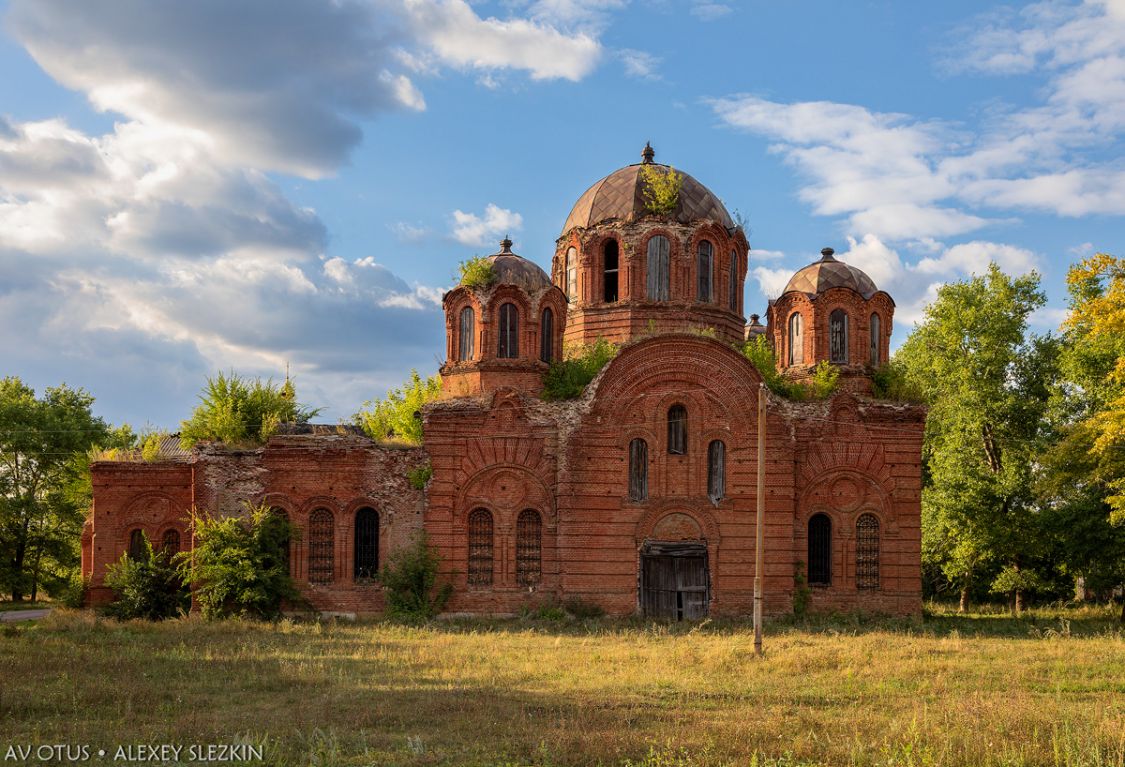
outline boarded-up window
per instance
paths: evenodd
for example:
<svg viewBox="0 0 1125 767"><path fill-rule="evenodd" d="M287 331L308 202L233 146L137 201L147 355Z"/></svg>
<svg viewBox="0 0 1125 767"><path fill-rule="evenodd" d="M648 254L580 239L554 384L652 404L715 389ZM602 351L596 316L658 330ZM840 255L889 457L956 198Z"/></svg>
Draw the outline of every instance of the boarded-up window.
<svg viewBox="0 0 1125 767"><path fill-rule="evenodd" d="M518 311L515 305L511 303L505 303L500 307L499 318L498 347L498 358L518 358Z"/></svg>
<svg viewBox="0 0 1125 767"><path fill-rule="evenodd" d="M667 418L668 444L668 450L669 454L685 455L687 451L687 417L686 408L682 405L676 404L669 409Z"/></svg>
<svg viewBox="0 0 1125 767"><path fill-rule="evenodd" d="M737 312L739 307L739 261L737 251L731 250L729 290L729 305L731 310Z"/></svg>
<svg viewBox="0 0 1125 767"><path fill-rule="evenodd" d="M541 345L540 356L542 361L550 363L553 359L553 342L554 338L553 317L553 312L551 308L547 307L542 312L540 325Z"/></svg>
<svg viewBox="0 0 1125 767"><path fill-rule="evenodd" d="M493 522L491 513L484 509L476 509L471 512L468 522L468 581L470 585L483 586L491 585L493 581Z"/></svg>
<svg viewBox="0 0 1125 767"><path fill-rule="evenodd" d="M659 235L650 238L647 247L647 297L652 300L668 300L670 296L670 244L667 238Z"/></svg>
<svg viewBox="0 0 1125 767"><path fill-rule="evenodd" d="M464 307L460 313L459 328L458 361L469 361L473 359L475 352L475 311L470 307Z"/></svg>
<svg viewBox="0 0 1125 767"><path fill-rule="evenodd" d="M128 557L136 561L142 561L147 559L147 554L146 539L144 533L141 529L135 529L130 532L128 550Z"/></svg>
<svg viewBox="0 0 1125 767"><path fill-rule="evenodd" d="M272 507L270 510L271 515L284 524L286 532L278 541L277 546L278 550L277 553L284 572L290 573L290 552L291 542L288 532L289 517L285 510L279 507Z"/></svg>
<svg viewBox="0 0 1125 767"><path fill-rule="evenodd" d="M308 545L309 571L309 582L320 584L333 582L334 574L334 523L332 513L326 509L316 509L309 515L309 541Z"/></svg>
<svg viewBox="0 0 1125 767"><path fill-rule="evenodd" d="M821 512L812 516L808 524L808 583L813 584L830 584L831 546L831 521L829 517Z"/></svg>
<svg viewBox="0 0 1125 767"><path fill-rule="evenodd" d="M181 544L181 538L178 530L171 528L163 533L161 541L161 549L169 555L177 554L180 550Z"/></svg>
<svg viewBox="0 0 1125 767"><path fill-rule="evenodd" d="M642 501L647 499L648 485L647 486L648 455L647 444L644 439L636 438L631 441L629 447L629 499L635 501Z"/></svg>
<svg viewBox="0 0 1125 767"><path fill-rule="evenodd" d="M577 274L578 276L577 261L577 255L575 247L571 247L567 250L565 266L566 276L566 293L570 303L575 303L578 299Z"/></svg>
<svg viewBox="0 0 1125 767"><path fill-rule="evenodd" d="M872 366L879 366L881 362L880 354L881 350L880 337L881 339L880 315L872 313L870 320L870 358Z"/></svg>
<svg viewBox="0 0 1125 767"><path fill-rule="evenodd" d="M878 520L873 514L863 514L858 519L856 525L856 589L878 589L880 584L879 565L880 533Z"/></svg>
<svg viewBox="0 0 1125 767"><path fill-rule="evenodd" d="M542 566L541 544L542 530L541 518L538 512L530 509L521 512L517 520L516 551L517 583L522 586L531 586L540 582Z"/></svg>
<svg viewBox="0 0 1125 767"><path fill-rule="evenodd" d="M354 556L354 578L359 579L368 579L377 577L379 564L379 515L374 509L365 507L358 510L355 517Z"/></svg>
<svg viewBox="0 0 1125 767"><path fill-rule="evenodd" d="M612 239L605 243L603 254L604 267L603 278L604 291L603 298L605 302L612 303L618 301L619 289L619 247L616 240Z"/></svg>
<svg viewBox="0 0 1125 767"><path fill-rule="evenodd" d="M713 293L713 248L711 243L705 239L698 243L697 256L697 299L702 302L711 302Z"/></svg>
<svg viewBox="0 0 1125 767"><path fill-rule="evenodd" d="M836 363L847 363L849 358L848 351L848 318L846 312L842 309L837 309L830 313L829 324L830 361Z"/></svg>
<svg viewBox="0 0 1125 767"><path fill-rule="evenodd" d="M802 316L796 312L789 316L788 329L788 365L802 364L804 347L803 337Z"/></svg>
<svg viewBox="0 0 1125 767"><path fill-rule="evenodd" d="M723 498L725 494L725 444L720 440L712 440L708 448L708 495L714 502Z"/></svg>

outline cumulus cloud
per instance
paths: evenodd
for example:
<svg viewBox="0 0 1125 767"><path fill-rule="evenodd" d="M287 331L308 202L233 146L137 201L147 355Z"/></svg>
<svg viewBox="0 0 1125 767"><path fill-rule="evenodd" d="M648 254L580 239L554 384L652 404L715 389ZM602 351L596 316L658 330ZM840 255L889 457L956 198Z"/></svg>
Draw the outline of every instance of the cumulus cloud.
<svg viewBox="0 0 1125 767"><path fill-rule="evenodd" d="M513 231L517 231L522 228L522 215L489 202L482 215L455 210L452 215L453 221L452 237L462 244L473 246L484 246L493 243Z"/></svg>

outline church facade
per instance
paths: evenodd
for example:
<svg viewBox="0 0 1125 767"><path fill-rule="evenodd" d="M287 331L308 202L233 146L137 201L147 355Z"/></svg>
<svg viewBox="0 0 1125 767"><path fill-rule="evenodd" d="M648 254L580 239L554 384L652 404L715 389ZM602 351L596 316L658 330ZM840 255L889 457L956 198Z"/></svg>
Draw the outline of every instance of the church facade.
<svg viewBox="0 0 1125 767"><path fill-rule="evenodd" d="M422 411L424 443L415 449L380 444L348 427L293 427L254 450L235 451L213 444L182 452L170 441L159 462L96 462L93 467L94 504L83 538L83 569L92 603L105 602L104 569L146 534L154 545L190 549L189 511L237 515L245 501L267 504L286 514L300 531L290 547L290 570L312 605L326 612L379 613L384 603L377 570L389 553L423 529L441 557L443 578L454 585L449 612L504 615L547 603L582 600L613 614L675 619L748 614L753 606L758 461L765 461L764 608L769 615L789 612L801 591L812 609L914 614L921 612L920 509L923 408L873 398L872 374L888 357L895 302L861 271L836 259L830 249L797 273L767 308L765 324L742 313L750 245L717 196L692 177L658 164L647 145L641 160L596 182L575 204L556 243L550 274L513 252L507 239L490 261L492 282L454 288L445 295L446 362L441 369L443 396ZM766 392L765 455L757 455L758 400L764 379L737 346L759 336L772 346L782 376L807 382L822 361L839 369L838 391L825 400L793 401ZM576 400L547 401L541 396L545 372L568 350L600 339L618 344L618 352ZM653 199L653 177L674 173L679 183L670 198ZM429 465L433 475L421 490L408 481L412 471Z"/></svg>

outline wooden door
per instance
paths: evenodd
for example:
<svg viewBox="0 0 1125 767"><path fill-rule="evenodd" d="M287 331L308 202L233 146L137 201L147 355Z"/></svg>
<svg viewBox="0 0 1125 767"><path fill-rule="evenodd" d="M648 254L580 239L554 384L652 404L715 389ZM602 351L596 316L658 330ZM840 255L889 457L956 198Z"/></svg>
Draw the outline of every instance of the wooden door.
<svg viewBox="0 0 1125 767"><path fill-rule="evenodd" d="M646 617L670 620L695 620L707 617L709 601L709 578L705 546L698 544L650 544L641 557L641 601L643 613Z"/></svg>

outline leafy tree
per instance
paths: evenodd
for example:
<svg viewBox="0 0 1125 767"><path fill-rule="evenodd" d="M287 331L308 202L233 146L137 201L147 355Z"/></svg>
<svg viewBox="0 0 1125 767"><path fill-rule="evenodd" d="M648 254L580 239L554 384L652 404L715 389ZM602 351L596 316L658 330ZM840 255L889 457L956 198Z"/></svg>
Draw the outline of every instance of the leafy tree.
<svg viewBox="0 0 1125 767"><path fill-rule="evenodd" d="M418 533L409 544L394 551L382 571L381 580L385 589L387 609L390 614L400 617L429 619L442 611L452 592L451 584L438 585L437 580L440 561L436 551L430 546L424 533Z"/></svg>
<svg viewBox="0 0 1125 767"><path fill-rule="evenodd" d="M642 185L642 194L646 208L650 213L659 215L668 214L674 211L677 205L683 179L683 175L676 172L674 168L651 164L641 164L640 171Z"/></svg>
<svg viewBox="0 0 1125 767"><path fill-rule="evenodd" d="M204 616L210 619L238 616L271 619L278 618L284 600L299 602L300 595L289 573L289 544L297 532L284 516L275 513L267 506L248 506L245 515L217 518L199 514L193 515L192 526L195 549L177 554L176 559L182 579L191 584Z"/></svg>
<svg viewBox="0 0 1125 767"><path fill-rule="evenodd" d="M154 549L145 534L143 555L136 559L126 553L115 563L107 568L105 583L115 594L115 600L105 608L106 614L120 620L138 619L161 620L186 614L190 606L190 593L183 581L179 571L172 561L172 556L164 549Z"/></svg>
<svg viewBox="0 0 1125 767"><path fill-rule="evenodd" d="M486 288L492 285L497 279L496 272L491 261L486 257L477 256L461 262L460 261L457 278L460 285L469 288Z"/></svg>
<svg viewBox="0 0 1125 767"><path fill-rule="evenodd" d="M110 443L111 431L105 422L91 413L93 397L82 390L62 386L46 389L41 398L17 377L0 379L0 588L18 602L26 596L36 599L41 584L51 595L65 590L78 564L81 533L89 503L88 452L95 446Z"/></svg>
<svg viewBox="0 0 1125 767"><path fill-rule="evenodd" d="M1015 610L1021 611L1026 584L1041 582L1020 572L1038 565L1043 556L1040 510L1031 487L1036 459L1047 441L1043 420L1057 368L1058 343L1056 338L1027 333L1027 318L1045 302L1036 273L1012 279L992 263L984 275L944 285L919 324L895 357L910 387L922 395L930 408L924 445L925 479L922 502L923 558L925 564L939 567L947 580L960 589L962 610L973 588L986 585L1013 592Z"/></svg>
<svg viewBox="0 0 1125 767"><path fill-rule="evenodd" d="M280 386L269 380L243 378L235 373L225 374L221 372L207 379L207 384L190 418L181 424L181 444L187 449L202 441L218 441L228 445L260 444L266 441L282 423L306 423L321 411L297 403L295 389L289 378Z"/></svg>
<svg viewBox="0 0 1125 767"><path fill-rule="evenodd" d="M441 393L441 383L439 375L423 379L416 370L412 370L410 379L400 388L390 390L383 400L365 402L353 418L368 436L378 441L388 441L393 440L416 445L422 443L423 435L420 414L422 407L427 403L437 399Z"/></svg>

